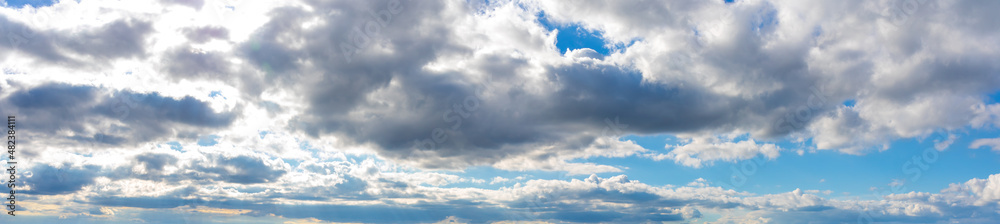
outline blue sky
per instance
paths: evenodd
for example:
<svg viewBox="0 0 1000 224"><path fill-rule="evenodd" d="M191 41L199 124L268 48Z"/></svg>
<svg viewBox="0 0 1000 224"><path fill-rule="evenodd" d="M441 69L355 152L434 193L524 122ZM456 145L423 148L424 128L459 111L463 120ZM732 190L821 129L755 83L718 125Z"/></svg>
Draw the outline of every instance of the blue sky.
<svg viewBox="0 0 1000 224"><path fill-rule="evenodd" d="M991 223L1000 217L1000 64L1000 34L993 16L1000 3L969 1L942 3L931 1L814 1L807 4L792 0L575 2L522 0L498 1L289 1L151 0L147 1L8 1L0 10L0 76L0 113L17 116L18 161L16 216L3 216L2 223L575 223Z"/></svg>
<svg viewBox="0 0 1000 224"><path fill-rule="evenodd" d="M51 0L12 0L8 1L4 1L8 7L17 8L21 8L26 5L29 5L35 8L49 6L55 3L57 1Z"/></svg>

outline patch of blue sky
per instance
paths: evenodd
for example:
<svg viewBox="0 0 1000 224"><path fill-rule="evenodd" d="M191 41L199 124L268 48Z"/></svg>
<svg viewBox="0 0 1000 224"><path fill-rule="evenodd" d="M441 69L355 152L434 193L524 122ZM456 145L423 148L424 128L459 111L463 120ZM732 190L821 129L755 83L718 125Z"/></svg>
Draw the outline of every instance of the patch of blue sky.
<svg viewBox="0 0 1000 224"><path fill-rule="evenodd" d="M592 158L575 160L570 162L594 163L627 168L622 170L630 179L656 186L668 185L681 186L703 177L715 186L758 194L774 194L788 192L798 188L804 190L832 190L831 195L819 194L825 197L839 197L850 196L873 197L873 187L882 191L888 190L892 181L905 180L905 191L937 192L953 183L961 183L973 178L985 178L1000 171L995 165L1000 160L1000 156L986 147L979 149L968 149L969 143L975 139L999 137L996 130L974 131L967 135L961 135L944 151L934 150L935 141L946 141L948 136L934 135L922 139L914 138L902 139L891 142L888 150L880 151L873 148L864 155L851 155L832 150L805 150L802 145L813 145L809 142L801 143L782 141L774 143L783 149L778 159L770 160L759 156L753 159L734 162L728 161L715 161L700 168L694 168L681 165L670 159L655 161L637 156L621 158ZM678 140L670 135L626 136L623 140L631 140L643 147L662 154L670 151L663 146L678 144ZM802 156L796 153L800 148L806 151ZM606 173L598 176L612 176L620 173ZM928 148L934 152L927 152L927 159L923 155ZM914 162L914 156L920 163Z"/></svg>
<svg viewBox="0 0 1000 224"><path fill-rule="evenodd" d="M301 164L302 161L301 160L289 159L282 158L282 162L283 161L288 164L289 164L291 168L296 169L294 168L298 168L299 164Z"/></svg>
<svg viewBox="0 0 1000 224"><path fill-rule="evenodd" d="M991 94L989 94L985 97L987 97L987 102L985 103L1000 103L1000 91L998 91Z"/></svg>
<svg viewBox="0 0 1000 224"><path fill-rule="evenodd" d="M760 12L760 16L755 23L754 31L761 31L766 30L771 27L776 27L779 22L777 18L777 11L771 7L768 11L764 11Z"/></svg>
<svg viewBox="0 0 1000 224"><path fill-rule="evenodd" d="M175 141L171 141L166 143L172 150L180 151L184 148L183 147L179 142Z"/></svg>
<svg viewBox="0 0 1000 224"><path fill-rule="evenodd" d="M854 107L856 103L856 100L852 99L847 100L843 101L842 105L849 107Z"/></svg>
<svg viewBox="0 0 1000 224"><path fill-rule="evenodd" d="M220 138L216 135L204 135L206 136L201 136L197 142L198 145L203 146L213 146L217 144L219 144L218 143L217 139Z"/></svg>
<svg viewBox="0 0 1000 224"><path fill-rule="evenodd" d="M267 111L272 112L277 112L282 110L280 105L279 105L276 103L269 101L265 101L267 100L259 102L259 105L267 110Z"/></svg>
<svg viewBox="0 0 1000 224"><path fill-rule="evenodd" d="M5 7L12 8L22 8L26 6L27 5L29 5L34 8L37 8L50 6L56 3L56 0L6 0L8 1L4 1Z"/></svg>
<svg viewBox="0 0 1000 224"><path fill-rule="evenodd" d="M606 56L610 54L611 50L602 37L602 33L599 31L589 30L576 24L554 24L542 13L539 17L539 23L547 29L550 30L558 30L556 41L556 46L559 50L563 54L569 50L587 48L593 49L600 54Z"/></svg>
<svg viewBox="0 0 1000 224"><path fill-rule="evenodd" d="M305 150L311 152L315 154L319 149L313 146L308 142L310 141L299 140L301 139L296 138L296 140L299 144L299 148L303 150ZM262 138L264 135L266 134L262 134Z"/></svg>
<svg viewBox="0 0 1000 224"><path fill-rule="evenodd" d="M814 28L812 34L813 37L818 37L822 35L823 34L823 30L821 26L817 26L815 27Z"/></svg>

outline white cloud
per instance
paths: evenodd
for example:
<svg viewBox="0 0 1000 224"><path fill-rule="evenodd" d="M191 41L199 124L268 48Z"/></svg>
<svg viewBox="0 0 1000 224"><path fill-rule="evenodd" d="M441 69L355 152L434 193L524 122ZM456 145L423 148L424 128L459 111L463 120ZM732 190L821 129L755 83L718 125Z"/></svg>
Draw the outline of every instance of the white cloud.
<svg viewBox="0 0 1000 224"><path fill-rule="evenodd" d="M771 159L777 158L781 149L775 145L767 143L759 144L753 139L744 140L737 142L732 142L716 137L694 137L696 138L687 139L685 144L676 146L666 145L670 152L664 155L650 155L654 160L671 159L680 164L692 167L699 168L706 164L710 165L718 160L732 162L750 159L758 155Z"/></svg>
<svg viewBox="0 0 1000 224"><path fill-rule="evenodd" d="M495 184L499 184L511 181L512 180L503 177L497 176L492 179L489 184L493 185Z"/></svg>
<svg viewBox="0 0 1000 224"><path fill-rule="evenodd" d="M1000 138L985 138L983 139L977 139L971 143L970 142L969 148L972 149L977 149L986 146L990 147L991 150L996 151L1000 151Z"/></svg>
<svg viewBox="0 0 1000 224"><path fill-rule="evenodd" d="M956 184L939 193L915 192L891 195L876 201L824 198L829 191L810 190L761 195L722 189L701 178L683 187L647 185L622 175L568 180L493 177L488 184L518 182L495 190L476 188L487 182L461 173L468 167L486 166L506 171L543 171L568 175L620 173L629 167L578 161L595 158L647 157L697 168L760 157L776 160L782 150L772 140L795 139L808 150L831 150L860 155L901 138L921 138L942 130L947 132L1000 126L1000 104L987 104L983 96L998 91L1000 46L994 13L998 3L969 1L929 2L902 24L890 25L891 1L817 1L774 0L663 2L625 1L580 3L571 1L401 1L402 9L383 25L368 12L386 9L391 1L189 1L178 4L150 1L64 1L38 9L0 8L5 32L0 32L0 65L6 73L0 83L0 112L23 116L31 141L43 143L24 156L35 164L25 190L38 194L38 212L56 216L77 217L76 207L93 207L87 215L125 217L129 207L154 208L189 206L229 209L242 204L259 216L317 206L325 211L351 211L318 206L377 206L436 217L431 222L446 220L505 220L501 213L518 213L532 219L560 221L581 211L605 215L606 222L673 221L698 218L713 210L739 222L799 222L815 217L852 223L864 208L877 208L887 220L974 221L962 217L996 215L997 175ZM568 23L599 34L613 53L602 56L592 49L570 49L562 55L555 39ZM619 136L671 134L686 139L663 155ZM999 139L977 139L968 147L1000 149ZM445 209L429 212L415 208L481 208L474 216ZM944 150L958 139L955 135L934 139L937 150ZM217 135L218 145L200 146L197 140ZM344 213L311 214L331 221ZM435 145L422 150L417 143L429 138ZM560 31L548 30L538 20L554 23ZM345 47L358 50L345 60ZM840 105L845 100L854 100L854 106ZM64 208L45 207L65 202Z"/></svg>

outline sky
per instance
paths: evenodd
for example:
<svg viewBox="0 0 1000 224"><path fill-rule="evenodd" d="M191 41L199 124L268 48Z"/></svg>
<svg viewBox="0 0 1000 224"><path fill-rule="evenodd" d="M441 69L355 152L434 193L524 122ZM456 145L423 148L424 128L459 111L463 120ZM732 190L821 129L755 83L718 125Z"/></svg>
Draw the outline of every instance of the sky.
<svg viewBox="0 0 1000 224"><path fill-rule="evenodd" d="M16 117L16 215L0 217L2 223L738 223L991 223L1000 218L1000 22L995 19L1000 1L944 0L721 0L711 1L417 0L323 1L162 0L80 1L3 1L0 19L0 115Z"/></svg>

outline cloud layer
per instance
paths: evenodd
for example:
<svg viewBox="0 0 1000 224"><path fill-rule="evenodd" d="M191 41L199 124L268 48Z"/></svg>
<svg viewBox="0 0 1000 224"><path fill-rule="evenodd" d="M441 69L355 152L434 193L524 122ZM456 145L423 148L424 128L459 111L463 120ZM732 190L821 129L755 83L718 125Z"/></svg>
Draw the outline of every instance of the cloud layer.
<svg viewBox="0 0 1000 224"><path fill-rule="evenodd" d="M91 222L149 220L198 222L180 218L260 217L299 221L376 222L476 222L526 221L623 223L702 220L711 214L727 214L713 221L794 223L820 219L832 223L877 220L881 222L987 222L998 217L1000 173L956 183L936 193L896 191L870 198L833 197L817 188L762 194L725 189L702 179L685 186L654 186L618 174L631 167L590 160L625 158L656 161L696 169L762 157L773 161L788 153L825 150L860 156L887 149L894 140L1000 127L1000 106L988 96L1000 90L1000 22L991 19L1000 3L973 1L835 1L803 2L787 0L578 2L574 1L317 1L257 2L199 1L62 1L50 6L0 9L0 47L4 74L0 89L0 113L17 115L23 127L20 138L34 149L21 152L30 165L26 179L27 212L43 222L45 217L72 217ZM572 26L599 36L609 53L587 48L559 50L558 34L573 31ZM567 176L555 179L506 176L478 177L462 173L484 167L501 171L556 173ZM621 136L673 135L680 141L647 149ZM968 148L1000 148L996 137L972 141ZM89 205L97 209L83 210L70 205ZM951 135L938 151L955 141Z"/></svg>

